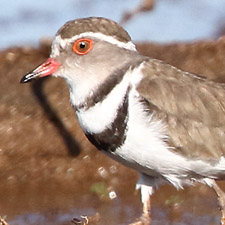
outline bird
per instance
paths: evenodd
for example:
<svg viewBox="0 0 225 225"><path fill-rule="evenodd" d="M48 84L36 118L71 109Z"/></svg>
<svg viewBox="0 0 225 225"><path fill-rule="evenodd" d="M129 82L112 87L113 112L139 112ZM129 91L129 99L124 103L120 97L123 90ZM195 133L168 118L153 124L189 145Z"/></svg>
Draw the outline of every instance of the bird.
<svg viewBox="0 0 225 225"><path fill-rule="evenodd" d="M128 33L121 25L109 19L101 17L88 17L71 20L64 24L57 32L52 43L50 56L47 60L23 77L20 83L25 83L34 79L51 75L64 78L69 87L71 105L75 111L80 125L89 141L107 156L138 172L139 176L136 186L140 191L143 208L141 217L131 224L136 225L142 224L146 225L151 223L151 197L157 187L162 184L172 184L177 190L199 182L207 185L213 189L217 195L221 213L221 224L225 225L225 195L221 188L217 185L216 180L225 180L225 84L213 82L201 76L183 71L162 61L141 55L137 50Z"/></svg>

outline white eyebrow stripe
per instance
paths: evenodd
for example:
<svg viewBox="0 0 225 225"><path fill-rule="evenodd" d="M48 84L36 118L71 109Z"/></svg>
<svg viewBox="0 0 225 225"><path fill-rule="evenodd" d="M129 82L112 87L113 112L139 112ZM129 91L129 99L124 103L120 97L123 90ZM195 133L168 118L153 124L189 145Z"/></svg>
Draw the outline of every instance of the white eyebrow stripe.
<svg viewBox="0 0 225 225"><path fill-rule="evenodd" d="M121 48L123 48L134 51L137 51L135 46L132 41L126 42L122 42L111 36L106 35L98 32L97 33L93 32L87 32L76 35L71 38L61 38L60 34L56 36L54 40L52 49L55 53L57 56L56 45L60 45L63 48L69 43L73 42L78 39L85 37L93 37L106 42L116 45ZM55 48L54 46L55 44Z"/></svg>

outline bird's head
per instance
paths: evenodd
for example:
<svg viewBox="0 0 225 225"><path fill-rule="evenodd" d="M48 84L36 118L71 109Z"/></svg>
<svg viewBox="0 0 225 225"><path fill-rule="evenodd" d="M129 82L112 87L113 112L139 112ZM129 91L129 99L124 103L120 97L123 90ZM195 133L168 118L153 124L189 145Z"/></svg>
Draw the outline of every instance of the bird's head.
<svg viewBox="0 0 225 225"><path fill-rule="evenodd" d="M76 86L80 91L89 88L93 88L102 82L114 71L126 63L136 52L135 46L131 41L129 34L117 23L107 19L99 17L90 17L88 18L78 19L70 21L63 25L56 34L52 44L50 57L43 63L35 69L23 77L21 81L22 83L27 82L35 78L53 75L62 77L66 79L70 86Z"/></svg>

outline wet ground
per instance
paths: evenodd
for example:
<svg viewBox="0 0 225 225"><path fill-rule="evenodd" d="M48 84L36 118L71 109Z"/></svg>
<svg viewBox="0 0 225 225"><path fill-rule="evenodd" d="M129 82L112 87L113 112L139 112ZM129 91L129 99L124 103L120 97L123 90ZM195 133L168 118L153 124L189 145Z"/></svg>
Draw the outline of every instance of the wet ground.
<svg viewBox="0 0 225 225"><path fill-rule="evenodd" d="M54 225L71 224L72 217L80 218L80 215L94 215L99 212L100 218L98 224L111 225L115 224L120 225L134 221L141 213L141 204L139 200L139 193L134 192L137 174L133 171L122 166L106 157L89 144L80 129L73 111L69 103L67 85L60 79L43 79L27 84L20 84L19 82L22 76L47 58L49 51L49 45L43 44L37 49L31 48L13 48L0 52L0 149L0 215L5 217L9 225L30 225L39 224ZM206 225L219 224L220 214L214 192L204 185L198 185L194 187L189 187L181 191L176 191L172 186L163 186L153 195L152 206L152 224L159 225L165 225L202 224ZM225 40L221 39L217 41L205 41L188 44L159 45L148 43L137 44L139 51L146 55L163 60L185 70L204 75L211 79L221 82L225 82ZM225 187L222 181L220 187Z"/></svg>

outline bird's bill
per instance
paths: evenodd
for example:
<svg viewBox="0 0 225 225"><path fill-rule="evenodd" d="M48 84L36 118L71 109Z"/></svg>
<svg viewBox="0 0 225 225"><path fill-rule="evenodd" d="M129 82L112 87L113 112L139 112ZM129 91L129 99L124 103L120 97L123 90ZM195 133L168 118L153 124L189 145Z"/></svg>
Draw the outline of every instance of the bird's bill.
<svg viewBox="0 0 225 225"><path fill-rule="evenodd" d="M31 81L32 79L46 76L50 75L57 71L61 64L54 59L52 58L48 58L47 60L35 69L27 74L22 78L20 82L23 83L25 83Z"/></svg>

